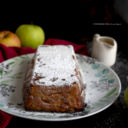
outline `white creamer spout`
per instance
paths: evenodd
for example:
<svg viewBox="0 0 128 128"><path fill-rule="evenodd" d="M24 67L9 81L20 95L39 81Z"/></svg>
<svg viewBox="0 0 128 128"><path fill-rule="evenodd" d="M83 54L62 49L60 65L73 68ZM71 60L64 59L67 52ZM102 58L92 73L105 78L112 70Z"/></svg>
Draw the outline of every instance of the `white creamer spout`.
<svg viewBox="0 0 128 128"><path fill-rule="evenodd" d="M93 39L94 40L100 37L100 34L94 34Z"/></svg>

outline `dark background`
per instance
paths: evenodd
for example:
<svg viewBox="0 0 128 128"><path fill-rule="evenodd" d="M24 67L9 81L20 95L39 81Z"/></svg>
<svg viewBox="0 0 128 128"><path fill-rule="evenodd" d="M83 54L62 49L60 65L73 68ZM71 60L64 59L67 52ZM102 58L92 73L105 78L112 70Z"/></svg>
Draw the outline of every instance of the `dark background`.
<svg viewBox="0 0 128 128"><path fill-rule="evenodd" d="M16 29L19 25L24 24L35 24L39 25L44 29L46 36L46 40L49 38L58 38L67 40L72 41L76 43L84 43L92 40L93 34L98 33L102 35L111 36L115 38L118 42L119 46L119 49L123 48L123 46L125 46L127 38L126 34L128 30L127 23L121 18L117 12L114 7L114 1L116 0L73 0L75 1L70 0L66 1L67 0L45 0L39 2L38 0L36 1L28 1L23 2L25 1L16 1L13 5L12 1L8 2L5 1L3 5L2 3L0 9L1 13L0 24L0 30L9 30L15 32ZM122 49L126 54L127 50ZM101 24L96 24L99 23Z"/></svg>

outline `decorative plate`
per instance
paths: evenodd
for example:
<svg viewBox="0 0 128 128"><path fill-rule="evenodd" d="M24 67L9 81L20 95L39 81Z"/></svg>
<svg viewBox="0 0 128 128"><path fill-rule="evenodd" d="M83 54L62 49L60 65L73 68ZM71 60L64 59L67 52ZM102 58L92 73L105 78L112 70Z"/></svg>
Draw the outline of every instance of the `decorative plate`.
<svg viewBox="0 0 128 128"><path fill-rule="evenodd" d="M121 84L119 79L115 72L110 68L107 67L93 59L89 57L80 55L77 54L78 61L83 71L84 81L86 84L86 94L85 103L87 104L83 110L79 112L67 113L44 112L40 112L26 111L23 104L22 93L23 83L28 64L32 58L34 54L27 54L29 55L25 55L21 56L5 61L2 63L0 63L0 110L4 111L5 112L19 117L31 119L35 120L52 121L61 121L78 119L90 116L100 112L106 109L107 108L116 100L120 93L121 89Z"/></svg>

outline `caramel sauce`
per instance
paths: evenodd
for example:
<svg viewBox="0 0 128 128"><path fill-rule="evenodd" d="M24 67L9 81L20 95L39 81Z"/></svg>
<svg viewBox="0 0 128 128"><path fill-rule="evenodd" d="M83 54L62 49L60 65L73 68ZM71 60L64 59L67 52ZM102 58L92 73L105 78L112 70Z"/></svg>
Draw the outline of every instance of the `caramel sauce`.
<svg viewBox="0 0 128 128"><path fill-rule="evenodd" d="M112 40L110 39L104 38L106 39L102 38L98 40L100 40L100 42L108 44L113 46L114 44Z"/></svg>

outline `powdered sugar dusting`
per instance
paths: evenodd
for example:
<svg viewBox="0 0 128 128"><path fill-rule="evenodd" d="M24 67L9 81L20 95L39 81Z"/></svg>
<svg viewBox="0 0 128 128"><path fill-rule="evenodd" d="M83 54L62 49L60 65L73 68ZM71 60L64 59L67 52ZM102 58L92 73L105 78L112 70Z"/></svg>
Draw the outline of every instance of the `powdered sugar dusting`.
<svg viewBox="0 0 128 128"><path fill-rule="evenodd" d="M35 60L34 68L32 78L32 82L34 82L36 84L45 86L56 85L54 86L70 85L74 82L79 82L78 78L77 78L75 73L76 63L75 54L72 46L70 44L69 46L57 45L52 46L46 45L41 45L43 46L39 46L36 53Z"/></svg>

